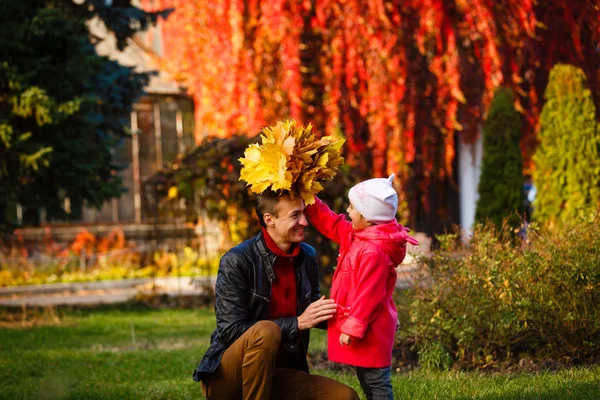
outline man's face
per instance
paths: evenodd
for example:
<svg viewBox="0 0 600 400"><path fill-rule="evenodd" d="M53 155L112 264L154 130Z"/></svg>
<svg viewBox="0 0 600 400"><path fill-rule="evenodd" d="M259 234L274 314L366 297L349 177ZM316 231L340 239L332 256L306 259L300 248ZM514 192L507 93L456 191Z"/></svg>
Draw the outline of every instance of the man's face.
<svg viewBox="0 0 600 400"><path fill-rule="evenodd" d="M267 230L274 241L286 252L292 243L298 243L304 240L305 235L304 228L308 226L308 222L303 212L305 207L303 200L299 197L292 199L287 196L282 196L279 200L277 208L278 208L277 216L266 213L264 217L267 226Z"/></svg>

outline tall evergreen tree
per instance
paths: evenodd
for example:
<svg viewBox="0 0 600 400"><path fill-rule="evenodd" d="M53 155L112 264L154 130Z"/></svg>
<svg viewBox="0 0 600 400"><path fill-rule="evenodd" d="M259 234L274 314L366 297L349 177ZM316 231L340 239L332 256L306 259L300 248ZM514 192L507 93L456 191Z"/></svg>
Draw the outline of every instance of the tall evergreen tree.
<svg viewBox="0 0 600 400"><path fill-rule="evenodd" d="M595 107L585 74L582 70L571 65L558 64L551 70L548 84L545 93L545 103L541 113L539 139L539 144L533 158L535 165L533 177L537 190L537 195L534 205L534 218L541 222L555 223L582 216L591 211L595 211L600 204L600 134Z"/></svg>
<svg viewBox="0 0 600 400"><path fill-rule="evenodd" d="M523 165L519 142L521 130L521 118L514 106L514 99L512 91L508 88L499 87L495 92L491 106L483 128L483 149L482 170L478 188L479 194L476 210L476 220L490 220L499 228L505 218L511 226L516 226L520 223L524 205L523 176L522 169Z"/></svg>
<svg viewBox="0 0 600 400"><path fill-rule="evenodd" d="M10 210L17 202L27 211L45 208L49 219L69 218L63 206L65 198L69 198L74 211L80 210L83 205L99 207L107 200L120 195L122 188L113 154L115 145L128 136L128 117L133 105L142 94L150 76L146 73L138 73L96 53L94 45L98 39L90 33L87 23L93 19L103 22L115 34L118 48L123 49L128 38L156 21L157 16L166 16L168 12L147 13L124 0L111 2L96 0L73 1L69 0L35 0L24 2L0 0L0 193L0 230L7 230L11 227ZM34 218L27 222L36 222Z"/></svg>

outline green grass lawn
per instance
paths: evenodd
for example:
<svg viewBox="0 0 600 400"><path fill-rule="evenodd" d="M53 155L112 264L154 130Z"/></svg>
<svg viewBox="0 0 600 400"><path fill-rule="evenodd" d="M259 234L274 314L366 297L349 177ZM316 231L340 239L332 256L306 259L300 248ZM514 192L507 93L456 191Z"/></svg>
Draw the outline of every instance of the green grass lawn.
<svg viewBox="0 0 600 400"><path fill-rule="evenodd" d="M215 326L214 315L210 310L159 310L129 307L86 310L74 310L40 314L34 325L30 322L0 325L0 399L201 399L199 385L192 381L192 373L200 357L208 345L210 334ZM396 399L600 399L600 367L549 373L494 376L472 373L424 373L394 374L393 382ZM317 371L354 386L359 391L358 382L352 374L337 374L331 371ZM311 352L325 349L325 333L314 330ZM0 308L0 321L3 312Z"/></svg>

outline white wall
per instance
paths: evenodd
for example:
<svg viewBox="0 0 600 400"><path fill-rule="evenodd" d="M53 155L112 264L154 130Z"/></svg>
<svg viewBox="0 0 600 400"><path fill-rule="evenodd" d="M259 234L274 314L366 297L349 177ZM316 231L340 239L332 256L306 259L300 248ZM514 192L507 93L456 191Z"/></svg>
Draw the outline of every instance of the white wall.
<svg viewBox="0 0 600 400"><path fill-rule="evenodd" d="M475 144L469 144L460 142L459 157L459 192L460 214L460 224L464 233L463 240L467 240L472 233L472 229L474 221L476 205L478 198L478 187L481 170L482 153L483 141L481 133Z"/></svg>

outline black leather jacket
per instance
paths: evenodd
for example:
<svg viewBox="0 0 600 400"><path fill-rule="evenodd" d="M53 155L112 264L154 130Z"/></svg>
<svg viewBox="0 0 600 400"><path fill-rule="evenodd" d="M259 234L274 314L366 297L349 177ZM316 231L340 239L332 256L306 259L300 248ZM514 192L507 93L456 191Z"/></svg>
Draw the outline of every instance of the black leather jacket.
<svg viewBox="0 0 600 400"><path fill-rule="evenodd" d="M217 368L226 349L248 329L258 321L267 319L272 283L275 277L273 266L276 256L267 247L261 231L257 236L245 241L228 251L221 259L216 284L216 313L217 327L211 336L210 346L193 375L194 380L198 383ZM301 315L309 304L320 298L318 272L318 264L315 249L304 243L300 243L301 249L296 259L297 315ZM297 317L285 317L273 321L281 328L282 343L290 361L290 367L309 372L306 357L309 341L309 330L298 331Z"/></svg>

